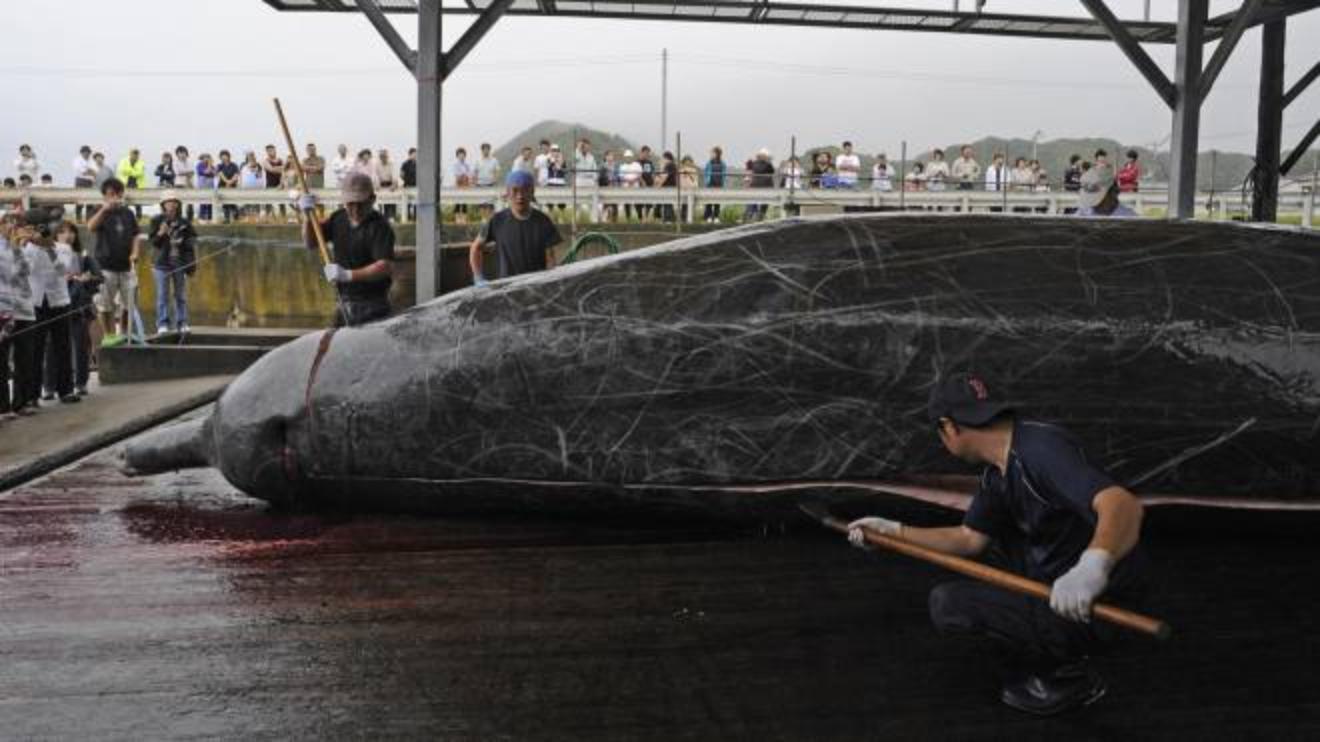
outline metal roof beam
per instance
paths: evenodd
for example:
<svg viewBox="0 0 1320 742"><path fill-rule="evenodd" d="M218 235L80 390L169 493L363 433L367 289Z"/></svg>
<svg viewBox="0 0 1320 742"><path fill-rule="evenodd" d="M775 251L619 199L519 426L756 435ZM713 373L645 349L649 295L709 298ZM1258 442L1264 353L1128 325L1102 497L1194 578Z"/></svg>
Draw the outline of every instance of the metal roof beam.
<svg viewBox="0 0 1320 742"><path fill-rule="evenodd" d="M1282 101L1282 106L1286 108L1318 77L1320 77L1320 60L1314 66L1283 94Z"/></svg>
<svg viewBox="0 0 1320 742"><path fill-rule="evenodd" d="M417 72L417 53L409 47L388 19L375 0L357 0L357 5L407 70L415 77Z"/></svg>
<svg viewBox="0 0 1320 742"><path fill-rule="evenodd" d="M442 79L447 79L486 34L513 4L515 0L494 0L465 31L446 54L442 55L440 75Z"/></svg>
<svg viewBox="0 0 1320 742"><path fill-rule="evenodd" d="M1280 175L1286 175L1301 158L1320 134L1320 118L1316 122L1289 155L1280 167Z"/></svg>
<svg viewBox="0 0 1320 742"><path fill-rule="evenodd" d="M1198 95L1202 101L1209 95L1213 85L1243 34L1250 27L1265 0L1245 0L1222 37L1211 58L1200 76Z"/></svg>
<svg viewBox="0 0 1320 742"><path fill-rule="evenodd" d="M1320 8L1320 0L1267 0L1266 4L1260 10L1252 20L1250 25L1254 26ZM1236 17L1237 13L1225 13L1211 18L1207 22L1207 40L1211 40L1226 31ZM1220 33L1213 33L1210 29L1221 29Z"/></svg>
<svg viewBox="0 0 1320 742"><path fill-rule="evenodd" d="M1176 104L1176 93L1175 86L1112 12L1103 0L1080 0L1095 20L1107 29L1114 41L1152 86L1161 98L1170 108Z"/></svg>

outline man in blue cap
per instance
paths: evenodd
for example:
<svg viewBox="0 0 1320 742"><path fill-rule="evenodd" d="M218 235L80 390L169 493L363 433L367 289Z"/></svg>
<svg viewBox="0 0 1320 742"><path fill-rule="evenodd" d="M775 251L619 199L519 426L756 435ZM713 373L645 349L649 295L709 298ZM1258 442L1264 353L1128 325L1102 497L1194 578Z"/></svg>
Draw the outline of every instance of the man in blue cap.
<svg viewBox="0 0 1320 742"><path fill-rule="evenodd" d="M930 594L931 621L943 632L984 636L997 640L1014 655L1000 699L1014 709L1047 716L1094 702L1105 693L1105 683L1086 660L1116 637L1112 626L1091 620L1092 607L1102 594L1128 605L1138 602L1145 584L1145 557L1139 543L1143 509L1140 501L1087 458L1076 438L1058 426L1018 417L1014 405L995 394L980 376L960 372L937 382L926 409L947 452L968 463L984 466L979 486L961 525L938 528L918 528L875 516L850 523L849 541L865 549L864 528L965 558L986 554L1000 566L1052 586L1049 604L980 582L967 580L940 583Z"/></svg>
<svg viewBox="0 0 1320 742"><path fill-rule="evenodd" d="M535 182L531 173L524 170L514 170L508 176L506 182L509 207L498 212L482 225L480 232L470 245L469 260L475 286L484 287L487 283L483 273L482 251L485 245L493 242L498 259L498 279L548 268L547 251L562 242L562 237L549 217L532 207L535 194Z"/></svg>

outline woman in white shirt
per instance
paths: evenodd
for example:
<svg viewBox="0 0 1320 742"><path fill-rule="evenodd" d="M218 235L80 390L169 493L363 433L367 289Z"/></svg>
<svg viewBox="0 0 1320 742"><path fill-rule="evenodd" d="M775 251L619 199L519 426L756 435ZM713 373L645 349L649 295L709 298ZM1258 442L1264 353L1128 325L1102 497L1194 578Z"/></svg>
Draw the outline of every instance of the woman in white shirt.
<svg viewBox="0 0 1320 742"><path fill-rule="evenodd" d="M0 326L0 371L0 420L11 414L25 416L33 414L38 404L36 396L28 397L31 386L28 379L32 364L35 314L31 298L31 284L29 280L29 268L21 246L27 239L27 228L13 224L18 217L11 215L0 226ZM9 373L11 356L13 372L13 394L9 393Z"/></svg>
<svg viewBox="0 0 1320 742"><path fill-rule="evenodd" d="M892 183L893 173L892 169L888 163L886 154L880 152L877 156L872 169L872 188L877 191L886 192L892 191Z"/></svg>
<svg viewBox="0 0 1320 742"><path fill-rule="evenodd" d="M44 222L35 226L23 249L23 255L29 266L28 276L35 319L31 366L26 382L30 385L25 397L35 399L40 395L48 342L52 350L54 366L52 384L62 403L76 403L81 401L74 392L72 365L70 299L66 273L58 260L54 246L52 224Z"/></svg>
<svg viewBox="0 0 1320 742"><path fill-rule="evenodd" d="M950 169L948 164L945 160L943 151L937 148L931 151L931 160L925 165L925 172L927 189L931 191L945 191L945 182L950 176Z"/></svg>

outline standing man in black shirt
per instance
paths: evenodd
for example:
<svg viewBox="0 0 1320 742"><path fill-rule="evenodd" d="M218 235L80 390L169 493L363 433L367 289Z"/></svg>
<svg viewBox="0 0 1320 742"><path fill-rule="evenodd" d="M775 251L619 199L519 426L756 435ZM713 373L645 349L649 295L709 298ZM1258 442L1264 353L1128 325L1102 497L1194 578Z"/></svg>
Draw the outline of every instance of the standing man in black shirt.
<svg viewBox="0 0 1320 742"><path fill-rule="evenodd" d="M494 241L498 260L498 279L546 269L548 265L546 251L563 241L556 227L545 214L532 208L535 191L535 181L531 173L524 170L514 170L508 175L507 182L509 207L496 213L482 226L479 234L470 245L469 259L475 286L483 288L487 284L482 271L482 247Z"/></svg>
<svg viewBox="0 0 1320 742"><path fill-rule="evenodd" d="M417 184L417 149L413 147L408 150L407 158L400 166L400 177L403 187L410 189L415 188ZM416 206L415 201L409 199L406 212L408 221L416 221Z"/></svg>
<svg viewBox="0 0 1320 742"><path fill-rule="evenodd" d="M930 594L931 621L943 632L989 636L1007 646L1020 666L1003 687L1000 700L1018 710L1048 716L1093 702L1106 692L1104 680L1087 664L1087 658L1115 638L1115 628L1091 620L1092 604L1103 594L1131 603L1142 593L1147 563L1139 541L1143 510L1140 500L1089 461L1077 441L1061 427L1016 417L1012 405L993 395L981 377L957 373L938 382L931 396L927 411L947 451L966 462L985 466L977 492L960 526L920 529L882 518L866 518L850 523L849 541L864 548L864 528L963 557L981 555L993 546L992 559L1015 572L1053 585L1049 604L974 580L941 583Z"/></svg>
<svg viewBox="0 0 1320 742"><path fill-rule="evenodd" d="M338 290L339 300L334 319L334 327L355 326L387 317L391 312L388 295L392 280L395 238L393 229L381 213L373 208L375 200L374 188L370 176L354 171L345 178L341 187L342 206L321 223L323 233L332 246L333 262L324 266L325 278ZM304 240L309 249L318 249L311 221L315 214L316 198L310 194L304 194L297 203L308 218L304 219L302 230Z"/></svg>
<svg viewBox="0 0 1320 742"><path fill-rule="evenodd" d="M137 280L134 268L139 252L139 227L135 213L123 204L124 184L116 178L110 178L102 184L103 205L88 221L88 230L95 237L94 256L102 271L103 283L96 299L104 335L103 345L113 346L124 343L130 328L130 313L135 301ZM116 319L121 321L119 334L116 330Z"/></svg>

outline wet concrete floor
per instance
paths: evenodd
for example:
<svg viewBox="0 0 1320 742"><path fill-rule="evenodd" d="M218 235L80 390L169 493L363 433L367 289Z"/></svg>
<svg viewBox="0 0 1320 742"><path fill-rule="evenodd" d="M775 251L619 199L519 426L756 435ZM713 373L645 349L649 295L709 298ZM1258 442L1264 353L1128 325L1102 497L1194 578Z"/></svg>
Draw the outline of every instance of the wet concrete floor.
<svg viewBox="0 0 1320 742"><path fill-rule="evenodd" d="M1166 645L1136 639L1123 655L1101 661L1112 690L1099 704L1067 718L1040 722L999 706L993 661L978 645L940 639L925 620L926 593L945 573L895 556L863 554L810 527L788 535L724 529L705 524L669 525L277 514L236 493L213 472L199 470L130 481L120 476L108 451L0 497L0 736L6 738L149 739L175 738L682 739L1118 739L1320 738L1320 646L1316 554L1305 535L1218 537L1184 534L1152 539L1152 553L1164 566L1157 608L1179 631Z"/></svg>

